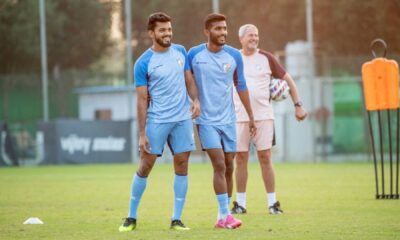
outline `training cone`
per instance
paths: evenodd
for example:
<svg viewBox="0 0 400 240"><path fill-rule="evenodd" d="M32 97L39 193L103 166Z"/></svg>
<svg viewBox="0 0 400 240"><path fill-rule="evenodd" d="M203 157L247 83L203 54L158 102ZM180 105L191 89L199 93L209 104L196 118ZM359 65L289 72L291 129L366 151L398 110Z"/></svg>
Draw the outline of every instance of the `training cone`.
<svg viewBox="0 0 400 240"><path fill-rule="evenodd" d="M43 221L42 222L39 218L35 217L31 217L27 219L23 224L44 224Z"/></svg>

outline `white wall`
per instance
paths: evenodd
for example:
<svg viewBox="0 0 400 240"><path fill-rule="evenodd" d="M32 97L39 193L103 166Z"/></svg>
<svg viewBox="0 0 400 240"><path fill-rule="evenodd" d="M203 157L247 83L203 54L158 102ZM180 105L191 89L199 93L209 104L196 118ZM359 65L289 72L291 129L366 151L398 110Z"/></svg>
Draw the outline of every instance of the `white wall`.
<svg viewBox="0 0 400 240"><path fill-rule="evenodd" d="M79 98L79 120L95 120L95 114L96 110L105 109L111 109L112 113L112 120L125 120L129 119L128 102L128 93L124 92L117 92L113 93L101 93L81 94ZM133 109L132 113L134 118L136 115L136 97L134 92L132 97L133 103L132 105Z"/></svg>

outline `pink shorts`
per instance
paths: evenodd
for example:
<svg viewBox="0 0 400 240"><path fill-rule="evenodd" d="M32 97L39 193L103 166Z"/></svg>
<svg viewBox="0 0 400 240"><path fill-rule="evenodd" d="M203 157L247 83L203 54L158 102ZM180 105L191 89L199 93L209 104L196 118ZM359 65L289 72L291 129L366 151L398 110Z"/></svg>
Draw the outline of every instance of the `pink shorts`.
<svg viewBox="0 0 400 240"><path fill-rule="evenodd" d="M257 151L271 149L274 138L274 120L262 120L260 121L255 121L256 126L257 130L256 135L252 138L250 137L249 126L248 122L240 122L236 123L237 137L237 152L245 152L249 151L249 147L250 143L254 143Z"/></svg>

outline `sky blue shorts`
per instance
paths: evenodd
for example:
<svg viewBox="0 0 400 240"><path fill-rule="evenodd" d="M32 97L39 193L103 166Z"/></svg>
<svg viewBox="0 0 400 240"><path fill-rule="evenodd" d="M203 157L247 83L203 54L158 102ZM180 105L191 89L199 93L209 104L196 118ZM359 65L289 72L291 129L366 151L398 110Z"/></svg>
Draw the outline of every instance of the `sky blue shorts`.
<svg viewBox="0 0 400 240"><path fill-rule="evenodd" d="M236 134L236 129L235 122L231 124L221 125L200 125L202 124L197 125L200 140L203 150L212 149L220 149L222 148L224 152L236 152L237 139Z"/></svg>
<svg viewBox="0 0 400 240"><path fill-rule="evenodd" d="M146 123L146 134L149 140L150 144L150 152L156 155L161 156L163 152L166 141L173 155L180 153L196 150L193 129L193 123L191 119L187 119L182 121L169 123Z"/></svg>

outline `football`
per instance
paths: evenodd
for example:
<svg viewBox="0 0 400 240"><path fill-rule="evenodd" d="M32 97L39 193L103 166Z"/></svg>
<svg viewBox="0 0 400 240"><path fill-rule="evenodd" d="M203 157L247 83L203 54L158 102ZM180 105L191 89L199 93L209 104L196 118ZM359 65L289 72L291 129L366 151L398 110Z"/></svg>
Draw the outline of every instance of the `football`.
<svg viewBox="0 0 400 240"><path fill-rule="evenodd" d="M270 86L270 98L275 101L280 101L284 100L288 97L290 93L290 89L286 81L285 80L277 79L271 79Z"/></svg>

